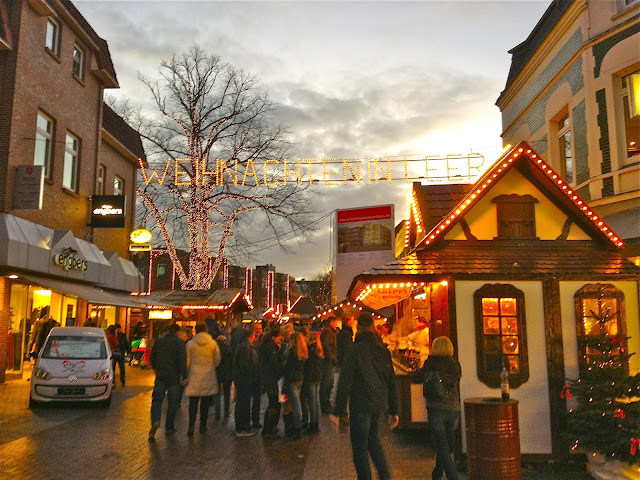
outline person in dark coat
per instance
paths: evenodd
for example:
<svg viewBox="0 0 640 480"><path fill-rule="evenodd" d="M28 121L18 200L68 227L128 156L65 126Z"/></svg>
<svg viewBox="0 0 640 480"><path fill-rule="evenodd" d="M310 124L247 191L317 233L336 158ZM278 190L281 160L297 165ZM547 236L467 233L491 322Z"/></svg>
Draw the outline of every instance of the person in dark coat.
<svg viewBox="0 0 640 480"><path fill-rule="evenodd" d="M151 428L149 432L149 439L153 440L160 424L162 404L166 393L168 397L168 403L165 424L165 433L169 435L175 432L175 419L177 411L179 397L183 386L188 385L188 374L186 362L186 343L177 336L181 328L175 323L169 326L167 334L157 339L150 353L150 359L151 367L155 370L156 376L152 395L151 414Z"/></svg>
<svg viewBox="0 0 640 480"><path fill-rule="evenodd" d="M319 417L320 411L319 392L319 388L322 377L322 363L324 355L319 337L321 332L310 331L307 337L308 358L304 366L304 376L301 393L302 410L304 419L308 418L309 422L305 431L309 435L317 434L319 431ZM305 430L305 424L302 429Z"/></svg>
<svg viewBox="0 0 640 480"><path fill-rule="evenodd" d="M117 340L117 346L114 353L115 363L119 366L121 383L123 388L125 385L126 375L125 371L126 355L131 355L131 347L130 343L122 329L120 324L117 323L114 325L115 329L115 333ZM115 365L114 367L114 376L115 374Z"/></svg>
<svg viewBox="0 0 640 480"><path fill-rule="evenodd" d="M224 401L224 418L228 418L230 414L230 403L231 384L233 380L233 374L232 370L233 362L233 355L229 346L225 335L221 334L216 338L221 354L221 361L216 370L216 373L219 384L219 389L214 398L214 412L216 420L220 420L221 416L223 399Z"/></svg>
<svg viewBox="0 0 640 480"><path fill-rule="evenodd" d="M288 433L290 438L299 440L302 436L302 412L300 396L304 377L304 366L308 356L308 350L305 338L302 333L294 331L290 336L291 344L288 350L284 374L284 388L292 408L292 420L291 429Z"/></svg>
<svg viewBox="0 0 640 480"><path fill-rule="evenodd" d="M321 361L322 369L322 377L319 390L320 407L323 414L331 413L332 409L331 400L331 396L334 386L334 370L337 365L337 358L336 333L337 319L333 316L324 320L320 340L324 356Z"/></svg>
<svg viewBox="0 0 640 480"><path fill-rule="evenodd" d="M279 326L274 325L261 343L258 350L259 354L260 374L261 385L267 395L269 402L264 414L262 436L268 439L274 439L280 436L277 429L280 417L280 412L279 391L278 382L283 374L283 357L281 348L282 344L283 335Z"/></svg>
<svg viewBox="0 0 640 480"><path fill-rule="evenodd" d="M342 327L337 334L336 342L337 352L337 358L338 368L341 368L345 357L353 344L354 335L354 331L356 324L355 316L352 314L347 314L343 322Z"/></svg>
<svg viewBox="0 0 640 480"><path fill-rule="evenodd" d="M334 424L339 425L340 417L346 413L347 403L349 404L349 421L353 460L358 480L368 480L372 478L369 460L370 455L381 480L387 480L391 478L390 472L381 443L378 437L378 427L380 419L384 414L388 414L389 425L393 430L398 424L398 400L396 379L390 353L376 338L373 328L373 318L367 314L361 314L358 319L358 335L355 343L350 349L344 359L338 383L334 413L330 417Z"/></svg>
<svg viewBox="0 0 640 480"><path fill-rule="evenodd" d="M245 337L241 343L237 346L234 357L233 366L233 379L236 389L235 424L235 428L236 436L242 437L254 435L256 433L251 427L251 415L250 404L254 386L259 379L259 370L258 353L252 344L255 342L255 334L253 325L248 325L245 329Z"/></svg>
<svg viewBox="0 0 640 480"><path fill-rule="evenodd" d="M447 480L455 480L459 478L455 464L451 456L454 447L455 433L460 421L460 389L461 367L458 361L453 358L454 348L449 338L443 336L435 339L432 344L430 354L421 368L414 375L413 383L422 383L428 371L437 371L442 380L443 387L449 394L438 400L429 400L427 406L429 426L432 433L436 450L436 462L431 478L440 479L445 472Z"/></svg>
<svg viewBox="0 0 640 480"><path fill-rule="evenodd" d="M229 345L234 355L237 347L245 338L245 331L242 325L237 323L239 322L235 318L231 322L231 330L230 334L231 338L230 339L231 341Z"/></svg>

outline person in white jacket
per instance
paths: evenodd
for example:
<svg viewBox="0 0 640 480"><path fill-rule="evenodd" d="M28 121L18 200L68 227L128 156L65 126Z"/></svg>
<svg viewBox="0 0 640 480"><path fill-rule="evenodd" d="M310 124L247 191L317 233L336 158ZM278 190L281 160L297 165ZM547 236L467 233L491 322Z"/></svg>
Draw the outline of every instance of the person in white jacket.
<svg viewBox="0 0 640 480"><path fill-rule="evenodd" d="M198 324L195 328L196 334L187 344L186 348L187 358L187 366L189 374L189 383L185 388L185 393L189 398L189 424L188 435L193 436L198 407L200 403L200 433L204 434L207 430L207 422L210 403L213 397L218 391L218 383L216 375L216 368L221 360L221 354L217 343L207 331L206 324Z"/></svg>

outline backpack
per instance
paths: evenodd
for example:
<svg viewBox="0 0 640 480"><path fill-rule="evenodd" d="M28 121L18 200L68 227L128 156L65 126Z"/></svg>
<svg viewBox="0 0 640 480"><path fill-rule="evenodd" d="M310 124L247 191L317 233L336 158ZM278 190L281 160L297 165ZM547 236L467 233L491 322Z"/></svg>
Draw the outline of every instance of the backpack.
<svg viewBox="0 0 640 480"><path fill-rule="evenodd" d="M425 373L423 384L423 395L427 401L446 401L451 396L451 392L445 387L443 380L438 372L434 370L430 370Z"/></svg>

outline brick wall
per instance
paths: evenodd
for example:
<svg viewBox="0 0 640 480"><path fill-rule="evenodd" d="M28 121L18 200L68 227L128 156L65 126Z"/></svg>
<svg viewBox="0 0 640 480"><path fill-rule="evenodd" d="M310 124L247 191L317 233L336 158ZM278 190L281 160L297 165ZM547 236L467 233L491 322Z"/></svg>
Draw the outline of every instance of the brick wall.
<svg viewBox="0 0 640 480"><path fill-rule="evenodd" d="M502 117L503 131L507 129L512 122L518 117L549 84L554 77L560 72L574 55L578 52L582 45L582 34L579 28L571 36L543 71L537 77L534 81L523 93L510 110L504 112ZM583 85L581 65L580 63L579 73L574 71L570 72L565 72L563 75L566 79L561 78L544 96L548 97L558 85L567 81L571 84L573 94L582 89ZM538 128L531 128L531 133L537 130ZM576 67L575 62L570 68ZM543 106L547 103L545 99ZM517 127L511 130L516 131Z"/></svg>
<svg viewBox="0 0 640 480"><path fill-rule="evenodd" d="M586 104L583 100L572 109L572 127L574 154L576 182L579 184L588 181L590 177L589 162L589 155L587 137Z"/></svg>

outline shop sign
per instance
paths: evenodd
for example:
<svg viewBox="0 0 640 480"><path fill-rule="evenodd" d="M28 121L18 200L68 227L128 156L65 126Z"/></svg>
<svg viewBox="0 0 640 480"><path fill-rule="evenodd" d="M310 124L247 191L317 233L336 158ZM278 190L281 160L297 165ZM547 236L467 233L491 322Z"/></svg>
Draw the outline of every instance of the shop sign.
<svg viewBox="0 0 640 480"><path fill-rule="evenodd" d="M63 250L63 253L54 255L53 260L54 264L58 265L67 270L73 270L86 271L88 267L87 261L81 258L76 257L77 251L71 248L67 248Z"/></svg>
<svg viewBox="0 0 640 480"><path fill-rule="evenodd" d="M123 228L125 225L125 206L126 196L120 195L95 195L91 197L91 226L95 228Z"/></svg>
<svg viewBox="0 0 640 480"><path fill-rule="evenodd" d="M391 305L395 304L410 296L413 290L413 286L395 287L391 286L389 287L377 285L377 288L371 289L369 294L362 299L362 302L375 310Z"/></svg>
<svg viewBox="0 0 640 480"><path fill-rule="evenodd" d="M43 203L44 167L39 165L22 165L16 167L16 172L14 186L13 209L30 209L41 210Z"/></svg>
<svg viewBox="0 0 640 480"><path fill-rule="evenodd" d="M131 232L130 237L131 243L129 247L129 251L135 252L146 251L152 251L152 246L149 242L152 238L152 233L148 230L141 228L135 230Z"/></svg>

